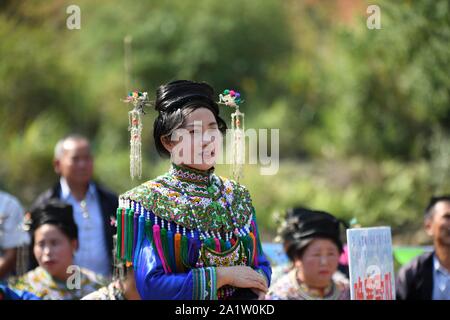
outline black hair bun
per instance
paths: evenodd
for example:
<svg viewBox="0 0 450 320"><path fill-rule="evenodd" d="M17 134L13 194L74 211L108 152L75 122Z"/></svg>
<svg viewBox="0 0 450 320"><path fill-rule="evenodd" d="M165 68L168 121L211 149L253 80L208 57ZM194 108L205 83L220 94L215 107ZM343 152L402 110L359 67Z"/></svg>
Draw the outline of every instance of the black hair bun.
<svg viewBox="0 0 450 320"><path fill-rule="evenodd" d="M162 112L170 113L192 102L202 103L207 105L218 113L218 108L217 104L214 100L214 91L212 87L206 83L202 82L197 82L186 80L178 80L162 85L158 88L156 93L155 110L161 113Z"/></svg>
<svg viewBox="0 0 450 320"><path fill-rule="evenodd" d="M33 232L37 230L41 226L45 224L52 224L60 227L69 238L73 239L77 239L78 235L77 225L76 224L73 215L73 208L71 205L56 199L51 199L34 208L31 212L30 230Z"/></svg>
<svg viewBox="0 0 450 320"><path fill-rule="evenodd" d="M281 236L284 242L287 246L288 256L292 257L294 255L294 251L299 251L307 246L313 238L320 237L327 238L335 242L339 250L342 251L342 241L340 237L340 228L341 224L345 226L343 222L327 212L298 207L288 210L285 223L281 231Z"/></svg>

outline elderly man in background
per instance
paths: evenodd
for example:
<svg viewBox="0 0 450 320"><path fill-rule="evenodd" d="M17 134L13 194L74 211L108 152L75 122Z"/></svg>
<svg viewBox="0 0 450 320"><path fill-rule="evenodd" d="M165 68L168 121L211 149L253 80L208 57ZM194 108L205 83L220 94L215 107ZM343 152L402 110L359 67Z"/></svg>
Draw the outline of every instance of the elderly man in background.
<svg viewBox="0 0 450 320"><path fill-rule="evenodd" d="M93 157L88 139L79 135L70 135L60 140L56 145L53 164L55 171L59 176L59 181L50 189L41 194L33 204L32 209L52 198L57 198L73 206L74 212L74 218L79 230L79 248L75 256L75 263L80 266L91 270L108 278L112 273L112 265L113 227L109 219L114 215L118 204L117 196L104 188L92 180L93 172Z"/></svg>

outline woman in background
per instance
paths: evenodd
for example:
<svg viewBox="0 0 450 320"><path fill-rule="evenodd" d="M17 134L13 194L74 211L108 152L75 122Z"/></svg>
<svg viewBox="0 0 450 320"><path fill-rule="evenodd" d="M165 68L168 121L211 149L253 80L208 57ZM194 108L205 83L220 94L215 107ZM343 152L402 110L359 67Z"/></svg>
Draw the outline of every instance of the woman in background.
<svg viewBox="0 0 450 320"><path fill-rule="evenodd" d="M350 300L350 293L347 281L336 281L333 277L338 268L340 254L342 253L342 243L340 237L340 221L329 213L299 208L289 211L281 233L285 251L292 263L293 267L288 273L282 276L269 288L269 292L266 298L276 300Z"/></svg>
<svg viewBox="0 0 450 320"><path fill-rule="evenodd" d="M78 247L78 231L73 217L72 206L66 204L56 200L52 200L35 209L31 213L30 229L33 252L39 266L20 277L10 279L9 283L12 288L30 292L42 299L49 300L77 300L101 287L104 280L93 272L73 265L73 256Z"/></svg>

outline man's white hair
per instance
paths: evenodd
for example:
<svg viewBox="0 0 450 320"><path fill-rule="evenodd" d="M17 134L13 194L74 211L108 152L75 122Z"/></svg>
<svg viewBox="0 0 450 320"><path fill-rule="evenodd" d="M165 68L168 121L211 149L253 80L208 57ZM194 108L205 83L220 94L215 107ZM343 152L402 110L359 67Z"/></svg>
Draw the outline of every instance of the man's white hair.
<svg viewBox="0 0 450 320"><path fill-rule="evenodd" d="M65 142L70 140L74 141L78 141L81 140L85 141L90 145L89 141L85 136L78 134L71 134L59 140L55 146L54 153L54 159L56 160L60 159L63 155L65 150L64 151L64 146Z"/></svg>

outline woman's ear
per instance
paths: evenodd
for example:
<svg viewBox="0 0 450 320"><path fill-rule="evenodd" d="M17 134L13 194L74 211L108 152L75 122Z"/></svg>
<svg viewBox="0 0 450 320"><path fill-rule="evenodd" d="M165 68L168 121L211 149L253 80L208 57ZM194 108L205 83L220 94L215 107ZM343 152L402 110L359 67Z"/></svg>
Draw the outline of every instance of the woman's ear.
<svg viewBox="0 0 450 320"><path fill-rule="evenodd" d="M304 268L302 260L298 258L296 258L293 263L294 267L294 268L296 271L296 277L302 281L304 281Z"/></svg>
<svg viewBox="0 0 450 320"><path fill-rule="evenodd" d="M160 140L162 144L169 153L172 153L172 151L179 142L183 141L183 137L181 136L175 135L167 136L168 135L160 137Z"/></svg>
<svg viewBox="0 0 450 320"><path fill-rule="evenodd" d="M71 247L73 254L75 254L75 253L78 249L79 244L78 241L79 240L73 239L70 241Z"/></svg>
<svg viewBox="0 0 450 320"><path fill-rule="evenodd" d="M303 265L302 261L298 258L296 258L293 263L295 268L299 269L303 267Z"/></svg>
<svg viewBox="0 0 450 320"><path fill-rule="evenodd" d="M172 142L168 136L162 136L161 135L160 140L162 144L170 154L175 145L173 141Z"/></svg>

